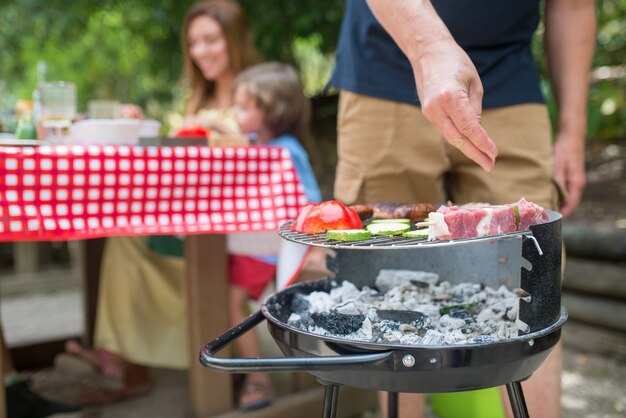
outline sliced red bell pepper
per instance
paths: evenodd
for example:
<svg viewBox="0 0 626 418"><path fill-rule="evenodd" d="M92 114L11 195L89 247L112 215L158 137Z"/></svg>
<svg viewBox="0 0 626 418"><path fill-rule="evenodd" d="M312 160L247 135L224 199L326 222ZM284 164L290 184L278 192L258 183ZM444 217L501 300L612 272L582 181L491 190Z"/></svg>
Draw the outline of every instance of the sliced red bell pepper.
<svg viewBox="0 0 626 418"><path fill-rule="evenodd" d="M311 210L317 206L317 204L315 203L309 203L302 208L295 221L292 225L291 230L294 231L299 232L303 232L303 226L304 222Z"/></svg>

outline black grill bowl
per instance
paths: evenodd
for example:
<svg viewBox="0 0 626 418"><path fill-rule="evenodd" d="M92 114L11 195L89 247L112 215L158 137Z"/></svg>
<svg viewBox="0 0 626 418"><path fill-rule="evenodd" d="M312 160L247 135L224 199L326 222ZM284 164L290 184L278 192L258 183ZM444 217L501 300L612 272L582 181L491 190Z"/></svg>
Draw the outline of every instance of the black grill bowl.
<svg viewBox="0 0 626 418"><path fill-rule="evenodd" d="M531 226L529 231L519 233L465 240L437 242L390 238L379 238L355 244L330 242L323 236L308 236L291 232L287 223L278 230L282 237L290 241L327 248L335 254L328 264L337 281L349 280L359 287L372 286L380 269L403 269L435 272L450 283L475 282L496 288L502 285L525 290L529 296L520 300L520 320L527 325L517 338L491 343L440 346L408 345L397 343L373 343L318 335L287 325L295 295L330 290L333 285L331 278L294 285L267 298L258 312L206 345L200 354L200 363L211 369L232 373L301 371L310 373L326 384L339 384L391 392L428 393L464 391L504 385L514 387L512 401L521 397L516 394L520 382L536 371L560 339L560 330L567 317L567 312L561 305L561 214L548 211L549 222ZM216 353L244 333L266 319L271 334L286 358L232 359L216 357Z"/></svg>
<svg viewBox="0 0 626 418"><path fill-rule="evenodd" d="M539 367L560 338L560 329L567 317L566 310L562 308L560 319L550 327L515 339L495 343L446 346L415 346L387 343L371 343L317 335L287 325L292 298L299 293L306 294L316 291L327 291L332 287L330 278L318 281L299 284L270 296L262 306L262 313L267 320L270 333L286 357L302 358L304 365L307 358L360 355L376 357L378 361L339 365L329 370L311 365L308 372L327 382L363 388L397 392L429 393L463 391L492 387L526 379Z"/></svg>

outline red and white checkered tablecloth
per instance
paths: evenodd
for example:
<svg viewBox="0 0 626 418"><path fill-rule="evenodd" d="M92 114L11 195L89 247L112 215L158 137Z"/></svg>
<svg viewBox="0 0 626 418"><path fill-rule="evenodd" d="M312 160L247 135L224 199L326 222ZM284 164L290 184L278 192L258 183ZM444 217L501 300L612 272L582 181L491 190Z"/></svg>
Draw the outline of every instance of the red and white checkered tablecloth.
<svg viewBox="0 0 626 418"><path fill-rule="evenodd" d="M0 148L0 241L79 239L119 235L215 233L274 230L285 220L295 218L299 210L307 201L288 152L276 147L228 147L224 148L192 147L68 146L42 146L18 148Z"/></svg>

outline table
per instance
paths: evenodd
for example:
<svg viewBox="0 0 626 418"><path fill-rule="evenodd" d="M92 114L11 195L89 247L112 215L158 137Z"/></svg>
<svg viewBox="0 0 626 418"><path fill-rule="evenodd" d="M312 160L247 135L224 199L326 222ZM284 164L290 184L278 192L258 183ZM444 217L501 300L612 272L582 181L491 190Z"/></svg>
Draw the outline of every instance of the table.
<svg viewBox="0 0 626 418"><path fill-rule="evenodd" d="M299 210L307 201L288 152L278 147L230 147L220 148L198 147L60 146L0 147L0 241L75 240L123 235L185 234L191 359L195 359L204 344L225 330L228 326L225 234L231 232L264 231L276 230L284 220L295 218ZM191 404L195 416L206 416L229 410L232 406L230 375L212 372L202 367L198 361L192 361L189 377ZM0 417L5 409L1 404ZM210 276L213 281L202 280Z"/></svg>

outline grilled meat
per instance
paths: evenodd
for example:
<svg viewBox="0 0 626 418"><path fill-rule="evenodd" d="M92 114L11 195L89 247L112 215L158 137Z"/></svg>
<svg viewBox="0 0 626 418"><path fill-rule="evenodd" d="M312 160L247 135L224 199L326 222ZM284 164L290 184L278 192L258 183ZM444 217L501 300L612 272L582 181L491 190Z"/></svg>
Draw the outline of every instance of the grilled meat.
<svg viewBox="0 0 626 418"><path fill-rule="evenodd" d="M397 219L404 218L409 219L413 222L419 222L424 220L428 215L428 213L437 210L434 205L427 203L403 204L398 204L377 202L364 205L354 205L349 207L355 210L362 220L370 218L379 219Z"/></svg>

